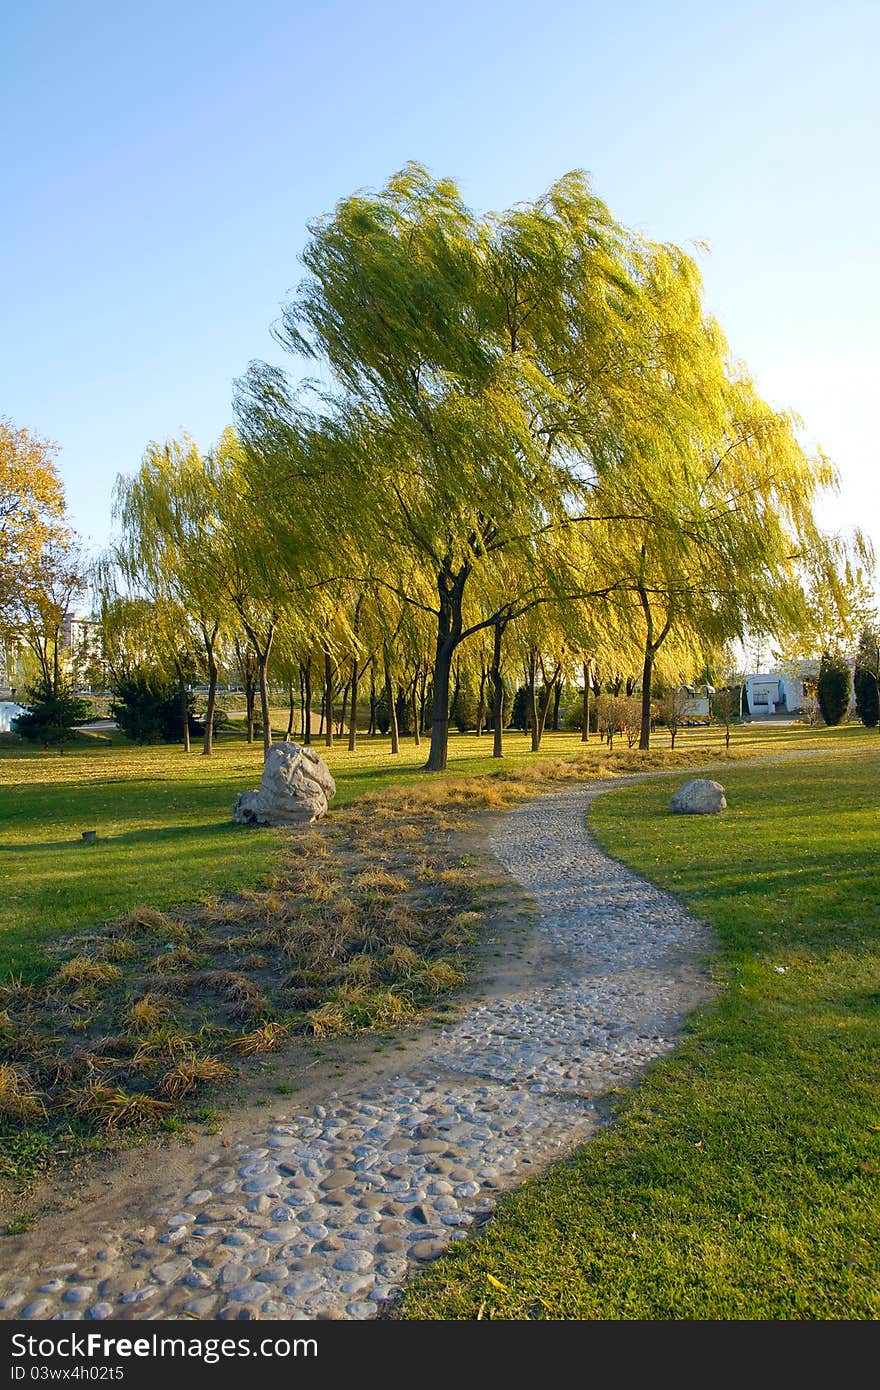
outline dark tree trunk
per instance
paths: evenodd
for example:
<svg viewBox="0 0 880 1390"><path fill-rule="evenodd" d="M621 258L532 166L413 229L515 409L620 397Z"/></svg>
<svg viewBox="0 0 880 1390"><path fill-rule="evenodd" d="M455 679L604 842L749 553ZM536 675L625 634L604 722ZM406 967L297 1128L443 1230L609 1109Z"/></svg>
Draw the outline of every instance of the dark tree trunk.
<svg viewBox="0 0 880 1390"><path fill-rule="evenodd" d="M551 695L557 681L561 679L561 667L559 663L548 683L541 658L540 663L544 683L539 704L536 692L536 653L533 652L530 662L529 671L531 712L533 720L531 750L534 752L539 750L551 701Z"/></svg>
<svg viewBox="0 0 880 1390"><path fill-rule="evenodd" d="M370 716L368 734L369 737L375 737L377 733L377 695L375 683L375 674L371 671L370 686Z"/></svg>
<svg viewBox="0 0 880 1390"><path fill-rule="evenodd" d="M429 681L429 675L427 666L420 671L419 688L419 727L422 735L427 734L428 691Z"/></svg>
<svg viewBox="0 0 880 1390"><path fill-rule="evenodd" d="M554 685L553 696L553 712L551 725L552 731L559 731L559 716L562 687L562 676L561 671Z"/></svg>
<svg viewBox="0 0 880 1390"><path fill-rule="evenodd" d="M460 680L460 662L453 660L452 671L452 686L451 695L448 702L450 719L454 718L457 712L461 681Z"/></svg>
<svg viewBox="0 0 880 1390"><path fill-rule="evenodd" d="M449 696L454 646L448 639L442 640L438 639L433 676L433 687L430 752L424 769L434 771L445 770L447 765L449 714Z"/></svg>
<svg viewBox="0 0 880 1390"><path fill-rule="evenodd" d="M264 761L272 744L272 735L267 670L271 640L269 646L261 655L259 661L259 686L263 733Z"/></svg>
<svg viewBox="0 0 880 1390"><path fill-rule="evenodd" d="M420 731L420 714L418 706L418 695L417 688L419 671L417 670L414 677L410 695L413 728L414 746L419 747L421 742Z"/></svg>
<svg viewBox="0 0 880 1390"><path fill-rule="evenodd" d="M295 689L293 682L291 680L288 684L289 710L289 714L287 727L285 735L285 741L291 740L293 736L295 719L295 710L296 706Z"/></svg>
<svg viewBox="0 0 880 1390"><path fill-rule="evenodd" d="M501 666L502 641L506 623L499 620L494 623L492 664L490 673L493 693L493 758L503 758L504 687Z"/></svg>
<svg viewBox="0 0 880 1390"><path fill-rule="evenodd" d="M258 663L258 683L263 729L264 761L271 746L272 736L268 684L268 665L273 643L276 624L275 620L269 621L263 637L242 618L245 629Z"/></svg>
<svg viewBox="0 0 880 1390"><path fill-rule="evenodd" d="M209 677L209 686L207 700L203 749L203 755L210 756L212 752L214 717L215 713L218 678L218 668L215 655L215 646L218 628L216 624L209 636L207 628L202 629L206 652Z"/></svg>
<svg viewBox="0 0 880 1390"><path fill-rule="evenodd" d="M461 637L463 593L470 569L468 564L463 565L456 574L452 572L451 566L447 564L438 578L439 609L433 679L430 752L424 770L435 771L445 770L447 764L449 716L449 691L453 657Z"/></svg>
<svg viewBox="0 0 880 1390"><path fill-rule="evenodd" d="M355 751L357 742L357 715L358 693L359 667L358 659L356 656L352 662L351 685L351 712L349 730L348 747L349 751Z"/></svg>
<svg viewBox="0 0 880 1390"><path fill-rule="evenodd" d="M247 743L253 744L255 737L255 710L256 688L253 679L248 677L245 684Z"/></svg>
<svg viewBox="0 0 880 1390"><path fill-rule="evenodd" d="M587 661L583 663L583 678L584 682L582 716L582 742L588 742L590 734L590 669L591 663Z"/></svg>
<svg viewBox="0 0 880 1390"><path fill-rule="evenodd" d="M650 746L651 722L651 687L653 672L653 668L656 652L654 647L649 641L645 648L642 677L641 716L639 750L647 750Z"/></svg>
<svg viewBox="0 0 880 1390"><path fill-rule="evenodd" d="M539 751L541 736L539 726L537 692L537 654L534 649L530 649L528 658L527 673L528 687L527 706L531 737L531 752Z"/></svg>
<svg viewBox="0 0 880 1390"><path fill-rule="evenodd" d="M350 690L350 681L347 681L343 689L343 694L342 705L336 732L341 736L344 731L346 722L349 696Z"/></svg>
<svg viewBox="0 0 880 1390"><path fill-rule="evenodd" d="M481 671L476 720L476 732L477 736L482 736L486 712L485 696L488 674L485 665L481 665Z"/></svg>
<svg viewBox="0 0 880 1390"><path fill-rule="evenodd" d="M178 663L177 667L178 677L178 690L182 724L182 745L185 753L190 753L190 738L187 695L185 675L182 665Z"/></svg>
<svg viewBox="0 0 880 1390"><path fill-rule="evenodd" d="M311 656L303 668L304 688L304 726L303 737L305 745L310 745L312 740L312 731L311 727L312 713Z"/></svg>
<svg viewBox="0 0 880 1390"><path fill-rule="evenodd" d="M385 697L389 714L389 723L391 739L391 752L395 755L399 753L399 731L396 706L396 697L391 669L390 658L387 640L383 642L383 655L385 686Z"/></svg>
<svg viewBox="0 0 880 1390"><path fill-rule="evenodd" d="M333 747L333 676L330 649L324 648L324 726L325 746Z"/></svg>

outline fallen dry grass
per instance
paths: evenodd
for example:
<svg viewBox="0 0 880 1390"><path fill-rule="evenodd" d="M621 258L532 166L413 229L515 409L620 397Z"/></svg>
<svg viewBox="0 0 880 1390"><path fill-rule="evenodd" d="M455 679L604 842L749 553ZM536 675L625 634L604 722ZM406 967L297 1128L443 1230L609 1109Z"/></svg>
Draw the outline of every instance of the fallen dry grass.
<svg viewBox="0 0 880 1390"><path fill-rule="evenodd" d="M593 745L581 754L469 777L434 779L368 794L294 837L266 888L211 898L195 910L177 914L140 903L120 917L59 943L57 972L42 985L11 980L0 986L0 1179L27 1180L28 1169L3 1126L3 1115L34 1137L40 1165L50 1165L53 1150L72 1152L81 1133L169 1122L198 1089L227 1082L301 1034L320 1040L331 1036L407 1027L466 980L482 922L473 900L476 872L456 848L455 837L476 813L496 813L561 782L669 765L669 755L615 753L613 763Z"/></svg>

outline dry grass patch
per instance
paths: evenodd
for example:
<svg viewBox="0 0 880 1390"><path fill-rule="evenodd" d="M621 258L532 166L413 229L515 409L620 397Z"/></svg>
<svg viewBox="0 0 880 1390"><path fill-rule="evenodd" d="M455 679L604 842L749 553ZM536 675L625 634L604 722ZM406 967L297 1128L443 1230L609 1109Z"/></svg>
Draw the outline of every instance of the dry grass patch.
<svg viewBox="0 0 880 1390"><path fill-rule="evenodd" d="M123 1126L137 1126L156 1122L169 1114L172 1108L171 1103L145 1093L131 1093L120 1087L95 1081L79 1091L70 1092L67 1099L68 1107L77 1114L108 1130Z"/></svg>
<svg viewBox="0 0 880 1390"><path fill-rule="evenodd" d="M2 1063L0 1067L0 1116L11 1118L18 1121L37 1116L46 1111L41 1097L27 1073L9 1063Z"/></svg>
<svg viewBox="0 0 880 1390"><path fill-rule="evenodd" d="M152 993L147 993L140 999L134 1002L130 1007L127 1014L127 1020L130 1026L135 1032L152 1031L169 1018L170 1011L167 1001L160 996Z"/></svg>
<svg viewBox="0 0 880 1390"><path fill-rule="evenodd" d="M215 1084L232 1079L235 1075L233 1069L211 1056L189 1056L181 1059L163 1075L157 1088L158 1095L172 1101L177 1101L193 1092L198 1086L206 1084Z"/></svg>
<svg viewBox="0 0 880 1390"><path fill-rule="evenodd" d="M71 984L79 986L95 984L110 984L121 980L122 972L117 965L85 956L78 955L65 962L58 970L55 979L65 984Z"/></svg>
<svg viewBox="0 0 880 1390"><path fill-rule="evenodd" d="M267 1020L252 1031L232 1041L229 1045L231 1049L244 1056L251 1056L276 1050L284 1039L288 1037L290 1031L288 1027L276 1021Z"/></svg>

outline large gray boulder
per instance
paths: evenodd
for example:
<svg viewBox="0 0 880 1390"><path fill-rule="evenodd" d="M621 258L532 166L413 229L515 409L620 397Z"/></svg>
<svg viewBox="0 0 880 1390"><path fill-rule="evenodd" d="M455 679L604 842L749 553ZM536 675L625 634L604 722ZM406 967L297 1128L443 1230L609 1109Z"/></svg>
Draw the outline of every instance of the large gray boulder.
<svg viewBox="0 0 880 1390"><path fill-rule="evenodd" d="M723 786L717 782L705 779L697 779L685 783L673 796L670 803L673 813L682 814L714 814L724 810L727 804Z"/></svg>
<svg viewBox="0 0 880 1390"><path fill-rule="evenodd" d="M259 789L240 793L233 806L232 818L235 823L275 826L308 823L320 818L325 814L336 789L334 780L325 762L314 749L291 742L273 743L268 752Z"/></svg>

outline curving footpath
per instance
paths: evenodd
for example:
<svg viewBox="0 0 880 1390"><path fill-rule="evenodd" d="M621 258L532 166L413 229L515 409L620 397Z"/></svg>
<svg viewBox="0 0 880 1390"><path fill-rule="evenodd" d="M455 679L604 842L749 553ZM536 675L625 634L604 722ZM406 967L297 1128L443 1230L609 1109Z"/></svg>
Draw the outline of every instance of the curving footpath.
<svg viewBox="0 0 880 1390"><path fill-rule="evenodd" d="M587 808L608 785L567 789L529 802L506 816L490 838L491 851L530 894L539 911L536 969L532 983L483 999L437 1036L429 1056L393 1076L370 1081L362 1075L305 1114L269 1124L246 1145L209 1155L197 1184L172 1207L145 1212L137 1229L96 1233L73 1249L47 1258L44 1232L3 1282L0 1310L5 1318L371 1318L420 1264L433 1259L490 1211L501 1193L582 1143L603 1122L596 1103L605 1092L632 1081L646 1064L671 1048L686 1014L709 994L704 960L712 944L707 931L670 897L603 854L585 828Z"/></svg>

